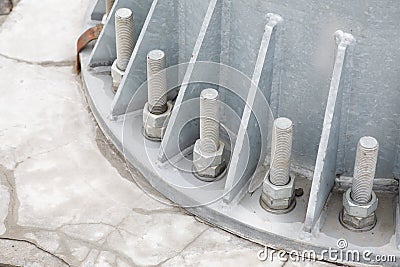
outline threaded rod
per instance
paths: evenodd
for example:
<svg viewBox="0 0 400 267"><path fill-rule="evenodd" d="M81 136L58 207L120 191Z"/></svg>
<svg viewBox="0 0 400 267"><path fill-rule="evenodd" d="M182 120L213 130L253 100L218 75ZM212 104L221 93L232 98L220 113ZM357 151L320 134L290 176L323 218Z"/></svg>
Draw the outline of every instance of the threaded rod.
<svg viewBox="0 0 400 267"><path fill-rule="evenodd" d="M356 202L362 204L366 204L371 200L371 196L373 187L373 182L375 175L376 166L378 154L379 146L378 141L374 138L369 136L365 136L360 139L358 143L355 162L354 174L352 187L351 194L351 198Z"/></svg>
<svg viewBox="0 0 400 267"><path fill-rule="evenodd" d="M109 14L115 1L116 0L106 0L106 16L108 17Z"/></svg>
<svg viewBox="0 0 400 267"><path fill-rule="evenodd" d="M163 114L167 109L167 87L165 67L166 63L165 53L160 50L153 50L148 53L147 58L147 68L148 90L148 100L150 112L154 114Z"/></svg>
<svg viewBox="0 0 400 267"><path fill-rule="evenodd" d="M218 91L214 89L210 88L202 91L200 97L200 147L201 151L210 153L214 152L219 149L219 112Z"/></svg>
<svg viewBox="0 0 400 267"><path fill-rule="evenodd" d="M121 8L116 11L115 16L116 45L117 51L117 66L120 70L125 71L129 62L134 46L134 21L133 14L131 10L127 8Z"/></svg>
<svg viewBox="0 0 400 267"><path fill-rule="evenodd" d="M278 186L282 186L288 184L290 179L290 164L292 144L293 128L293 124L291 120L287 118L282 117L275 120L274 123L272 137L271 161L270 175L270 179L271 183Z"/></svg>

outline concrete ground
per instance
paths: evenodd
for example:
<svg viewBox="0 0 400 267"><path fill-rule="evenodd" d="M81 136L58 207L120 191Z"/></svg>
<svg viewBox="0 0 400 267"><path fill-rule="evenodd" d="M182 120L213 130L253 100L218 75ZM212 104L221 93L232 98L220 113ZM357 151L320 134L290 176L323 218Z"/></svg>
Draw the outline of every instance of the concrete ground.
<svg viewBox="0 0 400 267"><path fill-rule="evenodd" d="M80 79L73 71L75 42L81 31L82 20L87 7L87 0L49 0L35 1L21 0L14 8L10 15L0 19L0 233L0 266L215 266L329 266L323 262L307 263L258 261L257 254L262 247L205 224L180 209L156 200L162 197L143 182L139 174L131 176L125 165L99 131L89 111L81 91Z"/></svg>

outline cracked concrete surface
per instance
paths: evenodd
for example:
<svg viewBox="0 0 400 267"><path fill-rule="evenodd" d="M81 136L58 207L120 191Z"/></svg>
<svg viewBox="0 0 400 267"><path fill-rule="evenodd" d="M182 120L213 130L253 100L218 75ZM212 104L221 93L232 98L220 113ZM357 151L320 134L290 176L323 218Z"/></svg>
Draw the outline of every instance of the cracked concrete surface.
<svg viewBox="0 0 400 267"><path fill-rule="evenodd" d="M124 163L102 135L89 113L81 92L81 85L72 68L74 56L75 42L81 30L83 16L87 6L87 0L77 1L50 0L36 1L21 0L0 27L0 114L0 264L19 266L214 266L226 265L231 266L304 266L288 262L260 262L256 256L262 247L202 223L181 209L173 206L136 175L131 177ZM322 263L310 263L306 266L322 266Z"/></svg>

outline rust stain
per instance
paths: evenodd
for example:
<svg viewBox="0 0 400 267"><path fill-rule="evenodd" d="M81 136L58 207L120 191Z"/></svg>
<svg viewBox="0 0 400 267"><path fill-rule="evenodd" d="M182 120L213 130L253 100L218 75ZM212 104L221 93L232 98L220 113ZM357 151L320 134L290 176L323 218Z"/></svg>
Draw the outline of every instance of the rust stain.
<svg viewBox="0 0 400 267"><path fill-rule="evenodd" d="M79 58L79 54L82 49L86 47L86 46L89 42L98 38L103 28L103 24L100 23L93 27L86 30L79 38L77 42L77 52L76 56L75 69L78 74L81 70L81 66Z"/></svg>

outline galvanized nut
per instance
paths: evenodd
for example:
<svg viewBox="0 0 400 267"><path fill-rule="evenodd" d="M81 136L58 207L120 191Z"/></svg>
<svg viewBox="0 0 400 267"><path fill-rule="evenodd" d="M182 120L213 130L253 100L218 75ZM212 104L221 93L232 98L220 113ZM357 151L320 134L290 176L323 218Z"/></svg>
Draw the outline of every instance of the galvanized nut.
<svg viewBox="0 0 400 267"><path fill-rule="evenodd" d="M295 179L293 175L290 175L289 183L285 185L281 186L275 185L271 182L269 178L264 181L263 186L263 194L275 200L280 199L292 198L294 194L295 188Z"/></svg>
<svg viewBox="0 0 400 267"><path fill-rule="evenodd" d="M206 152L201 149L201 139L198 139L195 144L194 146L193 153L193 163L195 170L199 173L203 173L207 172L207 169L212 168L210 169L215 169L215 167L220 165L223 161L223 156L225 145L222 141L219 141L219 149L214 152Z"/></svg>
<svg viewBox="0 0 400 267"><path fill-rule="evenodd" d="M167 103L167 111L161 114L154 114L150 112L148 103L145 104L143 111L143 128L145 137L146 137L152 140L161 140L164 136L167 125L172 112L173 105L170 101L168 102Z"/></svg>
<svg viewBox="0 0 400 267"><path fill-rule="evenodd" d="M294 175L290 175L289 183L285 185L275 185L270 181L269 177L265 180L263 184L263 188L260 199L260 203L263 208L270 212L281 214L286 213L292 210L295 206L295 179Z"/></svg>
<svg viewBox="0 0 400 267"><path fill-rule="evenodd" d="M260 200L262 207L268 211L281 214L289 212L293 207L294 209L295 201L295 197L276 199L272 198L265 194L262 194Z"/></svg>
<svg viewBox="0 0 400 267"><path fill-rule="evenodd" d="M371 213L369 216L365 217L358 217L350 215L344 208L339 218L342 225L346 228L350 230L359 232L372 230L376 224L377 220L375 212Z"/></svg>
<svg viewBox="0 0 400 267"><path fill-rule="evenodd" d="M263 208L271 212L278 213L285 213L290 211L294 208L295 204L295 179L293 175L291 175L288 184L281 186L274 185L270 180L268 176L265 182L264 180L262 193L260 198L260 202Z"/></svg>
<svg viewBox="0 0 400 267"><path fill-rule="evenodd" d="M200 180L207 181L213 181L217 178L222 174L226 167L224 156L224 152L225 144L220 140L219 146L217 150L213 152L206 152L202 150L201 145L201 141L202 140L198 139L195 144L193 152L193 163L194 171L196 175Z"/></svg>
<svg viewBox="0 0 400 267"><path fill-rule="evenodd" d="M118 89L119 85L120 84L125 73L125 71L120 70L117 66L117 61L116 59L112 65L111 69L112 83L114 93Z"/></svg>
<svg viewBox="0 0 400 267"><path fill-rule="evenodd" d="M365 218L369 216L376 211L378 204L378 199L375 193L372 190L371 198L369 202L365 204L361 204L354 201L351 197L351 189L348 189L343 195L343 204L344 208L350 216Z"/></svg>

